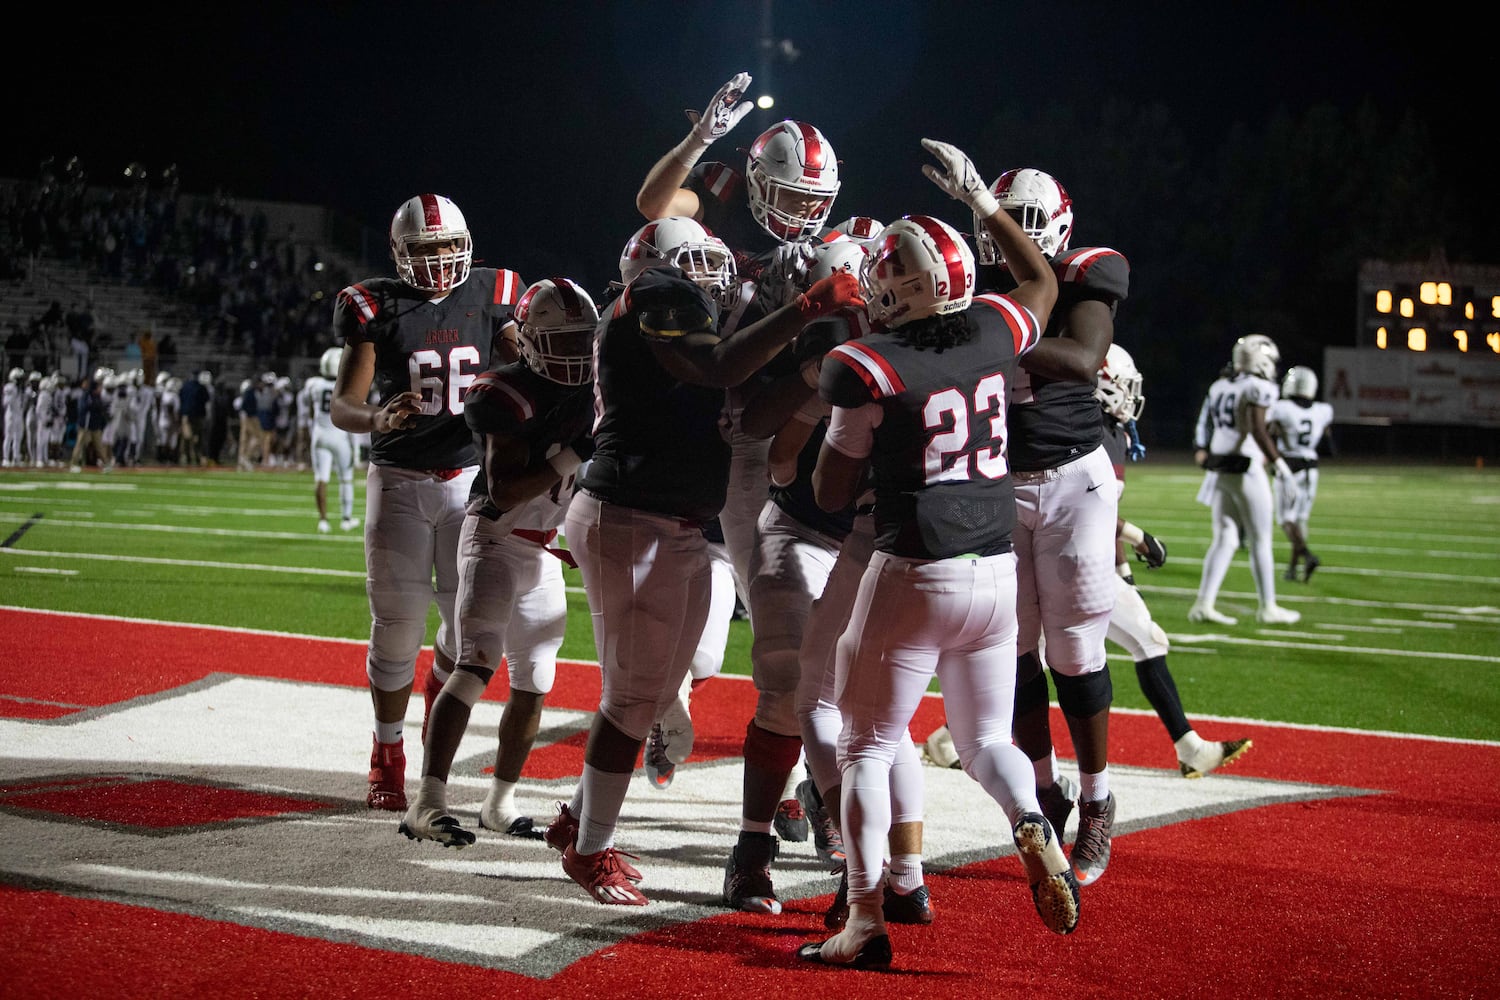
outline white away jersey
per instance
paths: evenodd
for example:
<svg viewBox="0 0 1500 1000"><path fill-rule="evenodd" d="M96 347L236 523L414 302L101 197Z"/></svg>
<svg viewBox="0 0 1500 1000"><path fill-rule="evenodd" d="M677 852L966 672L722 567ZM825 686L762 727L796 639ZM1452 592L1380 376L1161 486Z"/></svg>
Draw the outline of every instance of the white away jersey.
<svg viewBox="0 0 1500 1000"><path fill-rule="evenodd" d="M1268 423L1276 424L1273 434L1283 456L1308 461L1316 461L1318 445L1333 420L1333 408L1328 402L1281 399L1272 405L1267 416Z"/></svg>
<svg viewBox="0 0 1500 1000"><path fill-rule="evenodd" d="M1259 447L1249 433L1248 407L1253 405L1268 409L1277 401L1280 392L1273 383L1263 378L1243 373L1238 373L1230 377L1217 379L1211 386L1204 404L1195 436L1195 446L1206 449L1215 456L1244 455L1254 458L1261 458Z"/></svg>

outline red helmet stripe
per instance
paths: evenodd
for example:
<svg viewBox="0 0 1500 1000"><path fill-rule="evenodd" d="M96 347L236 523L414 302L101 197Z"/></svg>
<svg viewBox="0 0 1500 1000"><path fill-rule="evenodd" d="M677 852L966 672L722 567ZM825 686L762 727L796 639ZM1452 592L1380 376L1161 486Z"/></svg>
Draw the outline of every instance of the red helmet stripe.
<svg viewBox="0 0 1500 1000"><path fill-rule="evenodd" d="M817 130L808 123L794 121L793 125L799 130L804 148L803 176L805 180L818 181L826 165L826 149Z"/></svg>
<svg viewBox="0 0 1500 1000"><path fill-rule="evenodd" d="M565 277L555 277L551 279L555 287L566 316L570 319L582 318L583 313L581 300L578 294L578 289L571 280Z"/></svg>
<svg viewBox="0 0 1500 1000"><path fill-rule="evenodd" d="M424 194L420 196L423 213L423 221L424 229L440 229L442 225L441 212L437 196L430 194Z"/></svg>
<svg viewBox="0 0 1500 1000"><path fill-rule="evenodd" d="M949 283L948 301L962 300L968 292L968 281L961 251L944 227L935 220L926 216L915 215L909 217L912 222L922 228L933 240L947 267Z"/></svg>

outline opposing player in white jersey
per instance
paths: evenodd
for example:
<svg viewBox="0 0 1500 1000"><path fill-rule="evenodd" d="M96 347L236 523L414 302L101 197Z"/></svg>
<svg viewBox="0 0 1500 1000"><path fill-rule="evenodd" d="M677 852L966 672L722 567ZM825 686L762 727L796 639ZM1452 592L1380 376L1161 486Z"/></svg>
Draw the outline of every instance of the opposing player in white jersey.
<svg viewBox="0 0 1500 1000"><path fill-rule="evenodd" d="M354 445L351 433L334 425L332 418L332 404L338 370L343 351L336 346L324 350L319 363L319 372L305 381L298 395L298 407L308 412L310 424L310 457L315 483L315 500L319 518L317 529L320 533L329 533L331 529L328 517L327 494L329 481L337 474L339 486L340 528L348 532L360 524L354 514Z"/></svg>
<svg viewBox="0 0 1500 1000"><path fill-rule="evenodd" d="M128 419L126 427L127 440L126 461L128 465L139 465L144 457L148 429L153 425L157 402L155 386L146 383L144 370L138 368L130 371L130 389Z"/></svg>
<svg viewBox="0 0 1500 1000"><path fill-rule="evenodd" d="M181 416L180 396L181 380L167 373L162 373L157 379L158 391L155 434L158 463L170 465L178 464L180 442Z"/></svg>
<svg viewBox="0 0 1500 1000"><path fill-rule="evenodd" d="M398 278L376 277L345 287L335 300L334 334L344 345L332 401L333 426L355 434L370 433L371 445L366 497L365 546L372 623L367 668L375 719L366 802L370 808L405 812L404 721L431 605L436 601L440 622L425 696L433 699L452 670L459 652L454 600L458 584L457 548L479 455L464 416L464 394L476 377L491 365L494 352L514 328L512 310L525 285L514 271L472 267L473 241L461 211L448 197L425 193L403 202L391 220L390 247Z"/></svg>
<svg viewBox="0 0 1500 1000"><path fill-rule="evenodd" d="M1277 491L1278 520L1293 547L1284 578L1295 582L1298 578L1299 561L1306 567L1300 579L1306 582L1322 562L1307 546L1308 522L1319 484L1318 458L1320 446L1332 447L1331 433L1333 410L1330 404L1316 400L1318 385L1317 375L1309 368L1295 365L1287 371L1282 383L1281 398L1272 405L1268 414L1269 429L1289 467L1298 488L1294 491L1283 489Z"/></svg>
<svg viewBox="0 0 1500 1000"><path fill-rule="evenodd" d="M1248 549L1250 569L1259 602L1256 619L1263 624L1294 624L1302 615L1276 604L1272 527L1273 499L1265 464L1274 466L1279 486L1290 495L1298 490L1293 474L1267 429L1266 414L1279 395L1275 381L1279 350L1269 337L1256 333L1238 339L1232 349L1231 372L1213 381L1202 406L1195 432L1195 462L1206 471L1197 499L1212 510L1212 539L1204 558L1199 588L1188 616L1190 622L1235 625L1238 619L1219 611L1215 605L1226 573L1242 541Z"/></svg>
<svg viewBox="0 0 1500 1000"><path fill-rule="evenodd" d="M3 466L8 468L23 465L25 430L26 388L26 370L16 366L9 373L0 398L0 405L3 409Z"/></svg>
<svg viewBox="0 0 1500 1000"><path fill-rule="evenodd" d="M425 736L422 783L398 829L410 839L435 839L446 846L465 847L476 839L449 811L446 792L450 769L476 703L503 662L509 674L509 694L499 727L492 784L478 815L481 827L515 836L541 840L543 833L514 803L514 791L538 731L545 696L552 689L566 622L566 597L561 565L572 558L554 544L574 491L575 472L591 452L593 336L599 316L591 297L575 282L562 276L539 280L522 295L515 309L522 360L484 373L468 388L464 416L482 446L481 473L475 480L460 540L458 602L461 647L457 665L433 704Z"/></svg>
<svg viewBox="0 0 1500 1000"><path fill-rule="evenodd" d="M55 404L60 391L60 375L47 375L38 382L31 429L31 450L32 464L39 469L52 463L51 458L51 443L60 437L57 421L58 408Z"/></svg>

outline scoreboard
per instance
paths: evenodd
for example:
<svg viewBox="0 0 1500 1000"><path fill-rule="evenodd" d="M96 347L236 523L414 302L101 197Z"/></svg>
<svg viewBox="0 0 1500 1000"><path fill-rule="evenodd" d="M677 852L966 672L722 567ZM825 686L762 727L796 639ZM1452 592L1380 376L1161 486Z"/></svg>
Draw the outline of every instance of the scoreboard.
<svg viewBox="0 0 1500 1000"><path fill-rule="evenodd" d="M1421 263L1364 261L1359 269L1357 315L1357 347L1382 351L1500 356L1500 267L1452 264L1440 261Z"/></svg>

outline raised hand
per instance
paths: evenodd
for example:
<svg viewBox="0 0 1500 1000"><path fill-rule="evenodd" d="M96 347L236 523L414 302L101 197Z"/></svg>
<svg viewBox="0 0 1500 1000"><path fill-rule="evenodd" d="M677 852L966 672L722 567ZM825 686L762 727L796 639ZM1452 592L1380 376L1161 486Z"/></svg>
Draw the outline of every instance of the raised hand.
<svg viewBox="0 0 1500 1000"><path fill-rule="evenodd" d="M940 167L929 164L922 167L925 176L952 197L968 206L981 218L990 217L1000 206L968 156L950 144L932 139L922 139L922 146L939 161Z"/></svg>
<svg viewBox="0 0 1500 1000"><path fill-rule="evenodd" d="M804 324L846 308L862 308L866 305L861 294L858 279L849 272L840 270L816 282L797 299L796 306L801 311Z"/></svg>
<svg viewBox="0 0 1500 1000"><path fill-rule="evenodd" d="M726 134L752 110L753 103L740 100L751 83L752 76L742 71L720 87L702 114L689 109L686 113L694 128L694 133L705 146Z"/></svg>

